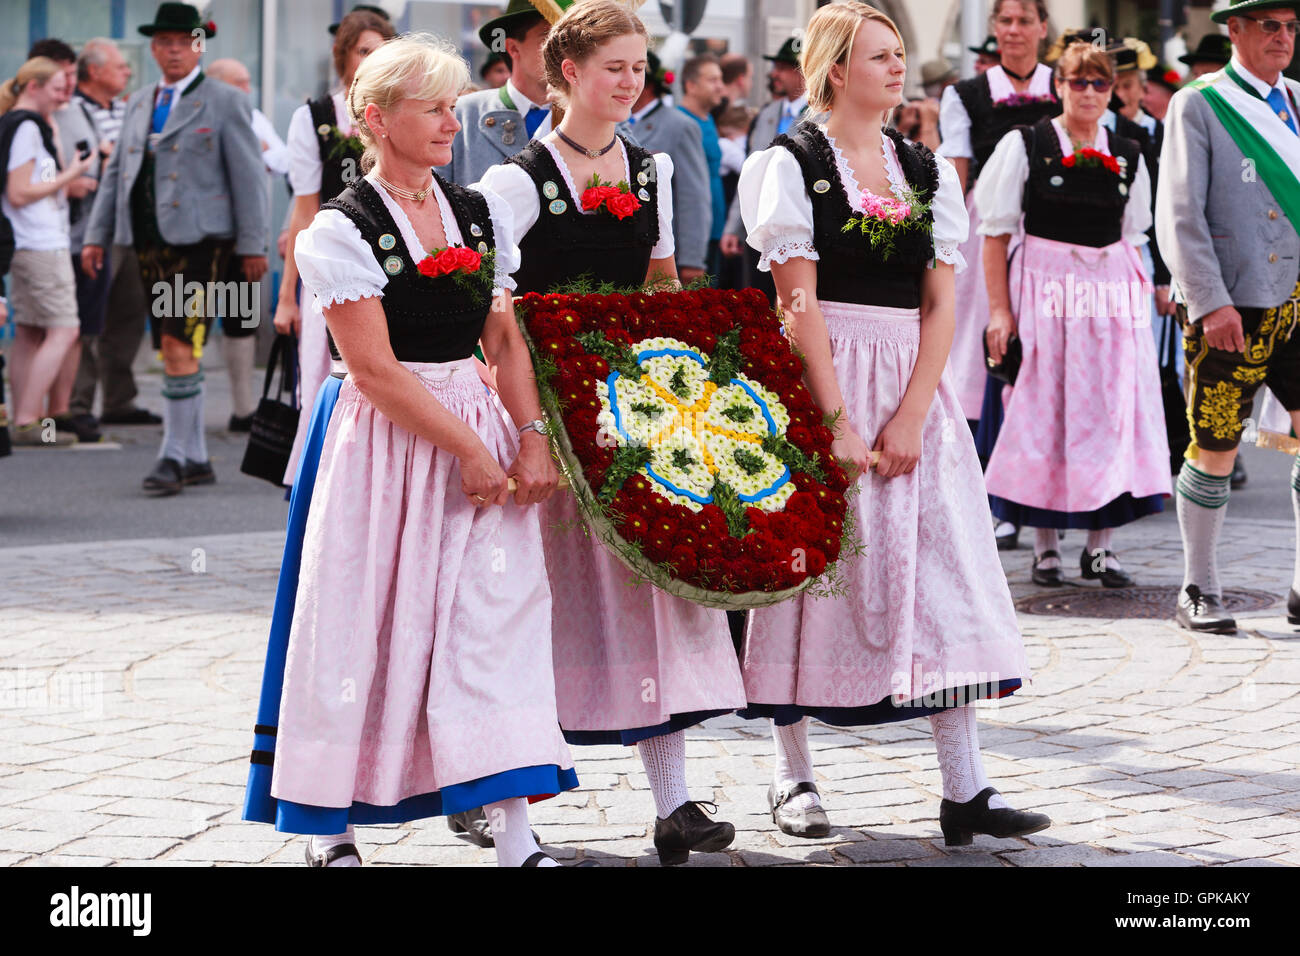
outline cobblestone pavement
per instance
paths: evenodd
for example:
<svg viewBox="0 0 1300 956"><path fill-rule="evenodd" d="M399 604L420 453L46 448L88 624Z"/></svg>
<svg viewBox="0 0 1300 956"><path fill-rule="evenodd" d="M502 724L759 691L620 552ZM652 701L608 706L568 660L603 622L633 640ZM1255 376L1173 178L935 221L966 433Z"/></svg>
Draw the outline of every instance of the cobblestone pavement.
<svg viewBox="0 0 1300 956"><path fill-rule="evenodd" d="M927 723L919 720L851 731L814 724L813 749L833 834L819 842L790 838L775 829L764 809L773 758L767 725L729 717L688 732L688 778L694 798L712 798L739 832L728 852L692 855L691 865L866 864L928 866L1015 865L1300 865L1300 644L1280 598L1273 608L1239 617L1243 630L1234 636L1195 636L1163 620L1106 620L1020 615L1036 681L1007 701L981 708L981 734L988 775L1018 808L1050 813L1053 828L1020 840L977 839L972 847L945 849L938 830L939 775ZM302 840L238 819L282 533L0 549L0 807L0 865L126 865L301 864ZM545 844L559 858L585 856L609 865L658 865L649 840L655 810L634 749L575 748L582 788L532 807L532 819ZM1228 584L1286 595L1294 556L1290 521L1234 520L1229 516L1220 559ZM451 836L442 820L360 829L362 854L373 864L494 864L494 855ZM1120 530L1115 546L1143 584L1178 584L1182 555L1171 513ZM1003 555L1016 597L1030 593L1027 550ZM1063 544L1067 559L1083 545L1076 531Z"/></svg>

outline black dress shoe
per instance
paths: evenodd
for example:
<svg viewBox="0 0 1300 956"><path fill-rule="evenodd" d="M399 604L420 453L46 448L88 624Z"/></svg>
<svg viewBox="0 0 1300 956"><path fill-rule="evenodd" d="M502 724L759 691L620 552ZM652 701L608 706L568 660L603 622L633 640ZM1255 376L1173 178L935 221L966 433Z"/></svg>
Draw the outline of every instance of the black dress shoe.
<svg viewBox="0 0 1300 956"><path fill-rule="evenodd" d="M974 833L983 833L998 838L1022 836L1043 830L1051 825L1051 819L1044 814L1020 811L1008 808L989 809L988 800L999 791L992 787L987 787L969 801L962 803L942 799L940 811L940 826L947 846L963 846L972 844Z"/></svg>
<svg viewBox="0 0 1300 956"><path fill-rule="evenodd" d="M57 429L71 432L76 435L79 443L97 443L102 441L102 435L97 426L97 421L92 414L83 414L59 416L53 418Z"/></svg>
<svg viewBox="0 0 1300 956"><path fill-rule="evenodd" d="M529 856L521 865L521 867L536 867L540 866L540 862L545 859L550 859L554 862L554 858L542 851L537 851ZM595 867L600 865L595 860L585 859L570 865L573 867Z"/></svg>
<svg viewBox="0 0 1300 956"><path fill-rule="evenodd" d="M807 808L794 809L787 805L791 798L802 793L820 794L814 783L804 781L796 783L778 792L773 784L769 785L768 800L774 823L784 832L790 835L805 838L814 839L827 836L830 831L830 825L825 809L819 803Z"/></svg>
<svg viewBox="0 0 1300 956"><path fill-rule="evenodd" d="M1115 557L1114 553L1108 550L1098 549L1091 551L1085 549L1081 554L1080 562L1082 577L1086 580L1099 580L1105 588L1122 588L1134 586L1134 578L1122 569L1110 568L1107 564L1107 559ZM1101 571L1096 570L1097 565L1101 565Z"/></svg>
<svg viewBox="0 0 1300 956"><path fill-rule="evenodd" d="M1239 453L1234 462L1233 469L1230 476L1230 490L1238 490L1246 485L1248 478L1240 454Z"/></svg>
<svg viewBox="0 0 1300 956"><path fill-rule="evenodd" d="M133 407L113 412L106 412L99 418L100 424L111 425L153 425L162 424L162 417L142 408Z"/></svg>
<svg viewBox="0 0 1300 956"><path fill-rule="evenodd" d="M998 535L994 534L998 550L1014 550L1018 549L1018 541L1020 530L1020 526L1016 525L1012 525L1013 531L1008 534Z"/></svg>
<svg viewBox="0 0 1300 956"><path fill-rule="evenodd" d="M214 484L216 480L210 461L202 462L195 462L187 459L184 464L182 472L182 480L185 485L203 485Z"/></svg>
<svg viewBox="0 0 1300 956"><path fill-rule="evenodd" d="M735 833L734 826L730 823L710 820L700 808L702 804L712 807L711 813L717 811L716 805L707 801L688 801L679 807L667 818L656 818L654 842L662 866L672 866L686 863L691 849L700 852L712 852L724 849L734 840Z"/></svg>
<svg viewBox="0 0 1300 956"><path fill-rule="evenodd" d="M1224 610L1218 597L1214 595L1202 593L1197 585L1188 585L1179 595L1176 611L1176 620L1179 625L1192 631L1231 634L1237 630L1235 620Z"/></svg>
<svg viewBox="0 0 1300 956"><path fill-rule="evenodd" d="M228 431L233 432L242 432L246 433L251 431L251 426L254 415L250 415L241 417L232 414L228 423Z"/></svg>
<svg viewBox="0 0 1300 956"><path fill-rule="evenodd" d="M492 848L495 844L488 821L481 806L467 811L448 815L447 822L449 829L455 834L465 834L468 840L483 848Z"/></svg>
<svg viewBox="0 0 1300 956"><path fill-rule="evenodd" d="M1294 625L1300 625L1300 594L1293 589L1289 589L1287 600L1287 616L1288 622Z"/></svg>
<svg viewBox="0 0 1300 956"><path fill-rule="evenodd" d="M313 853L311 840L309 836L306 848L306 863L312 867L327 867L332 863L345 856L354 856L361 864L361 856L354 844L339 844L319 853Z"/></svg>
<svg viewBox="0 0 1300 956"><path fill-rule="evenodd" d="M1047 569L1038 567L1042 561L1053 558L1060 560L1059 552L1055 550L1049 550L1034 556L1031 578L1032 582L1038 585L1046 587L1060 587L1065 585L1065 579L1060 567Z"/></svg>
<svg viewBox="0 0 1300 956"><path fill-rule="evenodd" d="M145 492L155 496L164 496L177 494L181 491L183 483L182 464L174 459L166 458L157 459L154 469L143 479L143 488Z"/></svg>

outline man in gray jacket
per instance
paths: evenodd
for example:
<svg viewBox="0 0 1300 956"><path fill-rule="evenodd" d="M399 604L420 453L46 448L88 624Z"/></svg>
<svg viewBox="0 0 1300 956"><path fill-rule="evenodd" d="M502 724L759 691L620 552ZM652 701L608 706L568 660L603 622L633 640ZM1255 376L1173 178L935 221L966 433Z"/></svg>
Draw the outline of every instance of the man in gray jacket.
<svg viewBox="0 0 1300 956"><path fill-rule="evenodd" d="M258 302L255 283L265 274L268 217L265 175L246 97L226 84L205 81L199 62L206 39L216 34L215 24L201 22L196 8L184 3L162 3L152 24L142 26L163 76L159 83L137 91L128 102L121 134L102 179L86 231L81 265L92 278L104 267L104 248L111 243L135 247L144 287L152 302L154 345L161 350L164 366L164 439L156 467L143 481L148 494L178 494L183 484L207 484L216 481L207 454L203 428L201 349L213 317L228 306L232 292L242 304ZM253 291L224 282L231 254L241 259L243 278Z"/></svg>
<svg viewBox="0 0 1300 956"><path fill-rule="evenodd" d="M663 96L669 91L671 80L655 53L649 52L643 93L633 105L629 122L640 145L653 153L667 153L672 160L673 225L677 271L683 283L689 283L704 274L708 248L711 216L710 180L698 123L665 103Z"/></svg>
<svg viewBox="0 0 1300 956"><path fill-rule="evenodd" d="M1184 334L1187 404L1193 438L1177 480L1177 506L1186 560L1184 582L1175 613L1180 625L1193 630L1232 634L1236 623L1223 607L1216 566L1217 539L1225 515L1234 458L1257 389L1266 382L1300 431L1300 240L1300 85L1281 75L1295 52L1298 3L1281 0L1239 0L1212 18L1228 25L1234 53L1224 69L1204 76L1173 95L1168 113L1156 207L1156 232L1174 280ZM1300 625L1300 560L1288 599L1288 620ZM1293 504L1300 524L1300 461L1292 470Z"/></svg>

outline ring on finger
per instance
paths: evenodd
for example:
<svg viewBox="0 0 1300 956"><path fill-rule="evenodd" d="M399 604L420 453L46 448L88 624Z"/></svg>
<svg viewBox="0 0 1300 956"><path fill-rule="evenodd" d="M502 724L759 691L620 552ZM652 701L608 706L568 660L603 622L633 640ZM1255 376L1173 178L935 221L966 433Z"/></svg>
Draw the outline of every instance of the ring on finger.
<svg viewBox="0 0 1300 956"><path fill-rule="evenodd" d="M486 503L487 498L483 496L475 493L472 497L476 500L481 503Z"/></svg>

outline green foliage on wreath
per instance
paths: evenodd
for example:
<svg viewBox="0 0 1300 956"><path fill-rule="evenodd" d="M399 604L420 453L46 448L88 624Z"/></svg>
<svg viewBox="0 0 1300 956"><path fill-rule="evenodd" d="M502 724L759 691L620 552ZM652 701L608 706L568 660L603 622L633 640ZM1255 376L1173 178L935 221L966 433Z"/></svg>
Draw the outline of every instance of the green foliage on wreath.
<svg viewBox="0 0 1300 956"><path fill-rule="evenodd" d="M610 467L606 470L604 483L598 495L599 500L606 505L612 502L614 497L628 479L651 460L651 450L644 446L624 446L616 449Z"/></svg>
<svg viewBox="0 0 1300 956"><path fill-rule="evenodd" d="M587 353L600 356L614 369L627 376L637 380L642 376L643 370L637 360L637 354L632 349L608 340L602 332L596 331L578 333L575 337Z"/></svg>
<svg viewBox="0 0 1300 956"><path fill-rule="evenodd" d="M734 379L743 362L743 357L739 348L739 329L733 328L719 337L709 359L709 380L719 387L727 386Z"/></svg>
<svg viewBox="0 0 1300 956"><path fill-rule="evenodd" d="M729 533L737 539L744 537L749 531L748 519L745 514L746 505L740 499L735 489L725 482L718 480L714 484L711 490L713 502L722 512L727 522Z"/></svg>
<svg viewBox="0 0 1300 956"><path fill-rule="evenodd" d="M821 467L818 455L808 456L797 446L784 437L769 435L763 438L761 445L764 451L776 457L793 472L804 471L820 482L825 482L825 473Z"/></svg>

